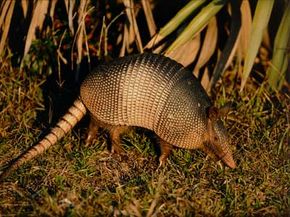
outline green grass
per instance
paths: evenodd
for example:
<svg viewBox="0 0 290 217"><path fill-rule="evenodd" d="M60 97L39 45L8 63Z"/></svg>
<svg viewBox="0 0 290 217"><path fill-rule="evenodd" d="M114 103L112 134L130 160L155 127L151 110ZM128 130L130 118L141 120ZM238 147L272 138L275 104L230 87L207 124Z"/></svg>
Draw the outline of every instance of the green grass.
<svg viewBox="0 0 290 217"><path fill-rule="evenodd" d="M105 137L101 134L92 146L84 147L85 134L84 123L80 125L47 152L22 167L0 184L0 216L122 216L286 216L290 214L289 203L290 172L289 153L289 114L286 116L289 111L289 96L268 93L263 85L259 87L253 82L248 85L243 93L236 91L231 84L220 85L217 89L216 102L218 106L230 101L234 102L235 108L229 115L225 123L231 136L237 168L233 170L213 161L200 151L194 150L175 149L164 167L157 170L158 162L154 145L145 133L133 131L123 137L125 156L112 155L107 151ZM45 129L44 124L37 120L38 114L47 112L48 108L44 108L43 96L40 84L44 81L36 76L25 77L17 70L10 69L9 60L3 60L0 70L0 165L3 165L21 153L34 143Z"/></svg>

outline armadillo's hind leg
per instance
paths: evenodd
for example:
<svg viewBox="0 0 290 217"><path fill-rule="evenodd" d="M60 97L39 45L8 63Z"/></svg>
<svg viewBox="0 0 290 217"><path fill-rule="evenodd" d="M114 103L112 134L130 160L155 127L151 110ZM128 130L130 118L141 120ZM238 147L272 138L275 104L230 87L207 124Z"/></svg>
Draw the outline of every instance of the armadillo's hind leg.
<svg viewBox="0 0 290 217"><path fill-rule="evenodd" d="M167 159L170 154L171 150L172 150L173 146L160 138L159 137L159 141L160 149L161 153L159 159L159 165L158 169L159 168L164 165L165 165Z"/></svg>
<svg viewBox="0 0 290 217"><path fill-rule="evenodd" d="M85 143L86 147L87 146L91 145L94 139L96 138L99 127L100 129L100 125L92 116L90 119L90 122L88 130L87 137Z"/></svg>
<svg viewBox="0 0 290 217"><path fill-rule="evenodd" d="M121 142L121 134L125 133L128 129L128 127L126 126L111 126L109 129L110 138L109 141L109 148L113 154L114 153L120 154L124 151L123 150L120 144Z"/></svg>

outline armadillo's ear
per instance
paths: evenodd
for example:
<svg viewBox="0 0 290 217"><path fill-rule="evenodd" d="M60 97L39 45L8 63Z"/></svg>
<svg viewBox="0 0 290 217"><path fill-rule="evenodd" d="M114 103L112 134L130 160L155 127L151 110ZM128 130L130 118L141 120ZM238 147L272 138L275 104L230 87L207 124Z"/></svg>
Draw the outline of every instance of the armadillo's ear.
<svg viewBox="0 0 290 217"><path fill-rule="evenodd" d="M210 107L209 107L207 111L207 115L208 119L212 122L215 122L219 117L219 111L216 107L212 106Z"/></svg>
<svg viewBox="0 0 290 217"><path fill-rule="evenodd" d="M231 103L229 102L227 103L219 109L219 117L223 117L227 116L228 113L232 110Z"/></svg>
<svg viewBox="0 0 290 217"><path fill-rule="evenodd" d="M209 119L213 122L214 122L218 119L222 117L224 117L228 114L231 109L230 103L225 104L222 108L218 109L217 108L213 106L209 107L207 111L207 115L208 119Z"/></svg>

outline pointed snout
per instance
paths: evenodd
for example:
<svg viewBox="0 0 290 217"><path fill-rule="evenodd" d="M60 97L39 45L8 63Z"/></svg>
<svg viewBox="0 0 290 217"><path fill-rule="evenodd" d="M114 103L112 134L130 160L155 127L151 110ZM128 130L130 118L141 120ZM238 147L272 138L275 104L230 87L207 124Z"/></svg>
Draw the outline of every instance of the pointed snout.
<svg viewBox="0 0 290 217"><path fill-rule="evenodd" d="M228 152L221 160L228 166L233 169L236 168L236 164L231 153L232 152Z"/></svg>

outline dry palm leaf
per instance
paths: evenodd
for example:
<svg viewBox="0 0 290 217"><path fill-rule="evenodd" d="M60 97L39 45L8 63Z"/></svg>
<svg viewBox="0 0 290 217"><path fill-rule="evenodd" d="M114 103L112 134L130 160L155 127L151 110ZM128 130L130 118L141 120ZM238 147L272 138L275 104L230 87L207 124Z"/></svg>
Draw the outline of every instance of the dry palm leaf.
<svg viewBox="0 0 290 217"><path fill-rule="evenodd" d="M211 19L213 17L221 10L226 3L226 1L224 0L213 0L199 12L185 28L172 44L168 47L167 52L167 53L182 45L186 42L191 39L197 34L204 28L206 27L208 23Z"/></svg>
<svg viewBox="0 0 290 217"><path fill-rule="evenodd" d="M192 63L195 59L199 50L200 46L200 34L199 34L193 38L194 39L189 40L185 43L179 47L165 54L165 56L169 57L180 63L185 67Z"/></svg>
<svg viewBox="0 0 290 217"><path fill-rule="evenodd" d="M245 59L244 69L243 71L241 85L240 91L242 91L245 86L247 80L249 76L251 71L257 54L262 40L263 34L269 22L270 17L274 3L274 0L259 0L256 7L254 15L249 45Z"/></svg>
<svg viewBox="0 0 290 217"><path fill-rule="evenodd" d="M281 21L275 38L274 45L274 50L273 55L270 66L268 69L267 73L269 77L269 82L272 89L277 90L281 89L283 82L284 82L286 73L287 67L289 63L289 52L290 36L289 38L290 32L290 1L286 2L286 7Z"/></svg>
<svg viewBox="0 0 290 217"><path fill-rule="evenodd" d="M233 1L232 3L231 1L232 11L232 16L231 29L229 37L223 50L221 54L217 64L215 68L211 79L210 84L207 89L208 93L210 90L218 80L222 74L226 69L231 62L236 51L238 42L241 24L241 20L240 7L241 1Z"/></svg>
<svg viewBox="0 0 290 217"><path fill-rule="evenodd" d="M191 14L203 4L207 1L203 0L195 1L197 0L192 0L180 10L178 12L165 26L161 28L161 29L148 43L145 48L150 49L151 49L156 45L163 39L169 35L179 27L182 22ZM157 50L153 51L156 52L157 52Z"/></svg>
<svg viewBox="0 0 290 217"><path fill-rule="evenodd" d="M201 80L201 84L205 90L207 90L210 82L210 78L209 71L208 67L205 67L203 75Z"/></svg>
<svg viewBox="0 0 290 217"><path fill-rule="evenodd" d="M53 19L54 17L55 5L56 7L57 0L51 0L50 13L49 13L51 18Z"/></svg>
<svg viewBox="0 0 290 217"><path fill-rule="evenodd" d="M241 18L242 16L241 23L241 27L239 40L239 44L238 48L243 58L246 55L249 43L251 30L252 28L252 17L250 5L248 0L243 0L241 6Z"/></svg>
<svg viewBox="0 0 290 217"><path fill-rule="evenodd" d="M28 10L28 7L29 1L25 0L21 0L21 6L23 11L23 15L25 19L26 18Z"/></svg>
<svg viewBox="0 0 290 217"><path fill-rule="evenodd" d="M38 27L41 31L48 9L49 3L49 1L42 1L40 0L36 2L36 5L33 11L33 14L31 22L29 28L27 36L25 45L24 54L25 55L27 54L30 48L32 42L35 38L35 31Z"/></svg>
<svg viewBox="0 0 290 217"><path fill-rule="evenodd" d="M202 67L206 64L213 54L216 48L218 32L217 25L216 17L213 17L209 23L207 27L207 28L201 51L193 72L196 77L198 77L198 73L201 67Z"/></svg>
<svg viewBox="0 0 290 217"><path fill-rule="evenodd" d="M3 52L6 41L10 27L11 20L14 9L15 1L7 1L4 3L4 7L3 5L0 18L0 27L2 27L2 31L3 31L0 42L0 53L2 53ZM4 26L3 24L4 22Z"/></svg>

